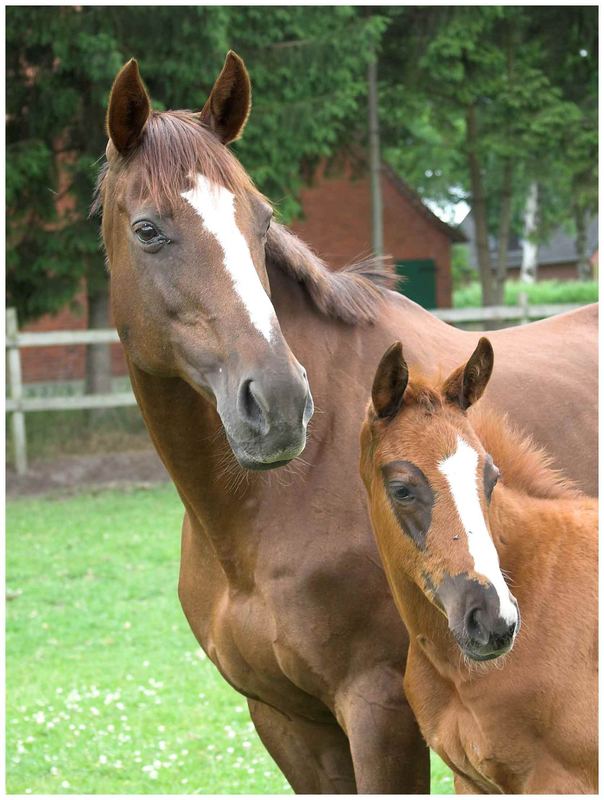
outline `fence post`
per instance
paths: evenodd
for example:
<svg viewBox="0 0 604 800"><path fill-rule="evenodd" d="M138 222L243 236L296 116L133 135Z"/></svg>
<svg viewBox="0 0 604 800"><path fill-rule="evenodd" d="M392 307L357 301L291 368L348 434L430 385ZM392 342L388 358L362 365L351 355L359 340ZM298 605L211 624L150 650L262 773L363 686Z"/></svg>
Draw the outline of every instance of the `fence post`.
<svg viewBox="0 0 604 800"><path fill-rule="evenodd" d="M17 343L18 325L16 309L12 308L6 308L6 334L8 350L8 374L10 395L12 400L17 404L17 410L13 411L11 420L14 452L15 467L18 475L24 475L27 471L27 452L25 418L25 414L20 408L23 393L20 351Z"/></svg>

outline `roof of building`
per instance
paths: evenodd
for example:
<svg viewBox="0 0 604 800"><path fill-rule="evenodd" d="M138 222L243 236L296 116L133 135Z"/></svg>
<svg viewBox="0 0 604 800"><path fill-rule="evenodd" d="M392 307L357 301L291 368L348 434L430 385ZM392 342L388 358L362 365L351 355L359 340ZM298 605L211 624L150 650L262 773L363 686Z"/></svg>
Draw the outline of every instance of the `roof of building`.
<svg viewBox="0 0 604 800"><path fill-rule="evenodd" d="M456 227L450 225L442 220L425 205L420 195L405 182L395 171L392 167L384 162L382 162L382 169L383 173L395 187L399 193L407 199L417 211L424 215L429 221L439 229L454 242L459 243L464 243L469 241L466 231L462 229L462 226Z"/></svg>
<svg viewBox="0 0 604 800"><path fill-rule="evenodd" d="M558 264L578 261L576 237L566 231L563 227L558 227L547 241L539 246L538 255L538 265ZM461 222L460 227L465 233L469 242L470 260L470 266L477 267L478 261L475 243L473 218L471 212ZM520 268L522 261L522 246L518 235L510 236L507 254L507 268ZM594 253L598 246L598 217L594 216L590 219L586 229L587 251L590 256ZM489 249L494 264L497 254L497 237L489 236Z"/></svg>

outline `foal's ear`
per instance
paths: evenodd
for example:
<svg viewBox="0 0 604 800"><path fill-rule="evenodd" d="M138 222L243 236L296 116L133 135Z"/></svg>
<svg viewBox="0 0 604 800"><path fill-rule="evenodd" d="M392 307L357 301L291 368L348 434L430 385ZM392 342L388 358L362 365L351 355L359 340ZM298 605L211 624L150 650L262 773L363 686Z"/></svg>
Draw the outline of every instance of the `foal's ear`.
<svg viewBox="0 0 604 800"><path fill-rule="evenodd" d="M116 77L111 92L107 116L107 132L118 152L124 155L133 149L138 143L150 113L151 107L149 97L141 78L136 60L131 58L122 68Z"/></svg>
<svg viewBox="0 0 604 800"><path fill-rule="evenodd" d="M212 129L223 143L227 144L241 136L251 110L251 85L248 73L242 59L234 51L229 51L226 57L224 65L200 114L200 121Z"/></svg>
<svg viewBox="0 0 604 800"><path fill-rule="evenodd" d="M492 372L494 361L494 355L492 346L488 339L482 337L479 341L477 346L467 363L454 371L444 383L442 392L447 402L457 405L464 411L481 397L488 383Z"/></svg>
<svg viewBox="0 0 604 800"><path fill-rule="evenodd" d="M383 419L392 418L398 413L403 401L403 397L408 381L408 368L403 355L401 341L396 341L384 354L377 369L372 388L372 398L373 406L378 417Z"/></svg>

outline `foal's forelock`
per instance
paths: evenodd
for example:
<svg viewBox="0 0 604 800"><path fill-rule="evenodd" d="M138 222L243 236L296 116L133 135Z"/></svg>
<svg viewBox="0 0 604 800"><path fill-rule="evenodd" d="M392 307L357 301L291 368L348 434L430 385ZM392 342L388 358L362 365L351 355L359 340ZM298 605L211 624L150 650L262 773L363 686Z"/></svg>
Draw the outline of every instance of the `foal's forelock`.
<svg viewBox="0 0 604 800"><path fill-rule="evenodd" d="M496 590L499 600L501 617L510 624L517 619L517 613L501 571L497 552L487 526L479 499L478 484L480 477L478 473L479 457L477 451L458 435L454 452L438 464L439 471L446 478L456 510L466 535L468 550L474 565L474 572L487 579Z"/></svg>

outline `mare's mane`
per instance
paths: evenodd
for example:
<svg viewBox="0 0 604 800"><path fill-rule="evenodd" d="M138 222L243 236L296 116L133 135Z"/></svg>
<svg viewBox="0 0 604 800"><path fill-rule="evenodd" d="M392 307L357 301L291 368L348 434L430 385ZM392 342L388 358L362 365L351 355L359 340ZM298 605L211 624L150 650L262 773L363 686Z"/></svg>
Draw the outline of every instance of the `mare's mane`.
<svg viewBox="0 0 604 800"><path fill-rule="evenodd" d="M253 194L262 196L243 167L231 151L222 144L210 130L200 123L198 115L188 111L153 112L147 122L141 142L132 155L122 160L126 169L136 169L140 184L140 195L149 198L158 209L173 207L180 199L180 194L192 175L199 173L232 191L235 196L245 202ZM304 286L315 305L323 314L350 324L369 324L376 320L384 289L378 284L388 278L381 259L368 259L334 272L305 244L281 224L273 223L269 231L266 248L267 259ZM108 166L105 162L100 170L90 213L101 212L105 200Z"/></svg>
<svg viewBox="0 0 604 800"><path fill-rule="evenodd" d="M310 247L283 225L274 222L269 229L266 247L267 260L273 263L297 281L303 284L317 308L326 315L352 325L374 323L384 298L383 288L380 284L386 283L393 277L383 269L383 258L369 258L352 264L338 271L331 271L322 259L313 252Z"/></svg>

